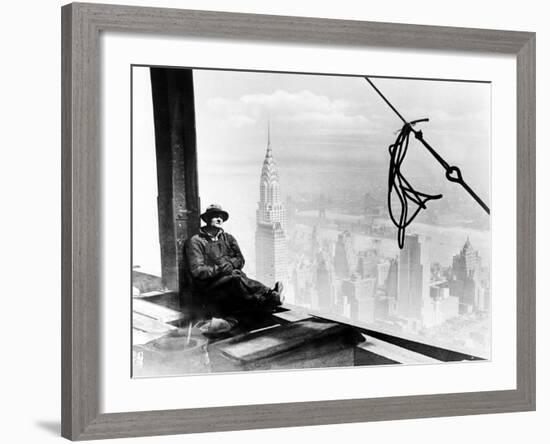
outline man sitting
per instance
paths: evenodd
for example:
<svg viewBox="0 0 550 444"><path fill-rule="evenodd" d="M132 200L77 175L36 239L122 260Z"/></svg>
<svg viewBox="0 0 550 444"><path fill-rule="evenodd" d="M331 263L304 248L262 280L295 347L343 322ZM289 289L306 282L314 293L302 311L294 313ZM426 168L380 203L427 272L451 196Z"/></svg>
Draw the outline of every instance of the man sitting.
<svg viewBox="0 0 550 444"><path fill-rule="evenodd" d="M206 310L207 316L223 318L262 311L267 312L271 311L282 303L282 295L283 285L278 281L272 290L260 282L249 278L242 270L245 262L243 256L236 240L231 234L225 232L222 227L230 215L218 205L210 205L200 217L206 224L199 232L188 240L185 250L194 293L199 295L201 304Z"/></svg>

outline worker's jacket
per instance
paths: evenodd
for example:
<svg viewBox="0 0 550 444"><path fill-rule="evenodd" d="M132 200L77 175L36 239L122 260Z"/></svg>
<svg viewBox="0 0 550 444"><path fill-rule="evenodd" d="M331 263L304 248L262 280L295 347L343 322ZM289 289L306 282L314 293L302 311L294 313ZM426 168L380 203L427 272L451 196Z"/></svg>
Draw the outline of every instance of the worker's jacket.
<svg viewBox="0 0 550 444"><path fill-rule="evenodd" d="M187 261L188 270L193 282L194 286L201 288L207 287L223 275L220 267L224 262L228 262L232 265L233 269L240 270L243 268L245 261L236 240L232 235L221 230L215 238L212 238L202 227L198 234L192 236L187 243L185 250Z"/></svg>

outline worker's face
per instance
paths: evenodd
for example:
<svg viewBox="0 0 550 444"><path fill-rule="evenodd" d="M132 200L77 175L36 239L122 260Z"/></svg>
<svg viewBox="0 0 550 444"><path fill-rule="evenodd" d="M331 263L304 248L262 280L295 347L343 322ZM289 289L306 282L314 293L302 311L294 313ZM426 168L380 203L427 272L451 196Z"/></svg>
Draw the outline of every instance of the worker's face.
<svg viewBox="0 0 550 444"><path fill-rule="evenodd" d="M208 225L211 227L221 229L223 224L223 219L221 215L215 215L209 220Z"/></svg>

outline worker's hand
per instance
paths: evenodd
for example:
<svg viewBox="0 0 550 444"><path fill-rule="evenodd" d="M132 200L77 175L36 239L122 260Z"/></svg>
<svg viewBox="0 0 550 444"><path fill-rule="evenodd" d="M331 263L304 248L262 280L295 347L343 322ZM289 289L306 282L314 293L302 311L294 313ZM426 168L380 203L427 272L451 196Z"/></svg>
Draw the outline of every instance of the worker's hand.
<svg viewBox="0 0 550 444"><path fill-rule="evenodd" d="M225 261L219 265L219 267L220 273L224 275L229 274L233 271L233 267L229 262Z"/></svg>

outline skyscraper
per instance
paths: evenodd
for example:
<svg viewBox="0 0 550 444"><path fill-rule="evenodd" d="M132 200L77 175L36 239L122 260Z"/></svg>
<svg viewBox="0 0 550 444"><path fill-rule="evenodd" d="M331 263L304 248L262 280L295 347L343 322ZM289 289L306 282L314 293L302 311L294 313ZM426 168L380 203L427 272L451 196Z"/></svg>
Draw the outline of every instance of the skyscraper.
<svg viewBox="0 0 550 444"><path fill-rule="evenodd" d="M357 273L353 273L349 279L342 280L342 294L346 299L350 301L351 309L351 318L354 320L359 320L363 322L373 322L375 314L375 304L376 278L372 277L364 278L360 277Z"/></svg>
<svg viewBox="0 0 550 444"><path fill-rule="evenodd" d="M481 309L479 295L480 291L479 278L481 263L481 259L477 251L474 250L468 238L465 243L459 254L454 256L451 272L452 274L450 284L451 295L459 298L460 302L460 310L461 314L470 313L474 308Z"/></svg>
<svg viewBox="0 0 550 444"><path fill-rule="evenodd" d="M350 277L351 273L353 273L355 265L354 263L355 255L353 249L353 242L351 233L349 231L345 231L339 234L335 249L334 258L334 267L336 274L336 278L345 279Z"/></svg>
<svg viewBox="0 0 550 444"><path fill-rule="evenodd" d="M324 252L319 252L317 256L315 273L316 293L316 304L314 304L315 308L332 311L333 307L334 309L335 301L334 274L329 260Z"/></svg>
<svg viewBox="0 0 550 444"><path fill-rule="evenodd" d="M372 277L377 276L377 272L378 264L379 259L377 250L370 248L365 250L360 251L357 256L357 271L362 278Z"/></svg>
<svg viewBox="0 0 550 444"><path fill-rule="evenodd" d="M319 242L319 236L318 232L317 225L314 225L312 229L311 237L310 254L311 259L314 260L316 259L317 255L321 249Z"/></svg>
<svg viewBox="0 0 550 444"><path fill-rule="evenodd" d="M286 214L284 205L281 200L280 186L278 170L274 160L270 137L270 130L268 125L268 133L267 148L260 179L260 199L257 210L256 247L256 277L267 285L273 285L277 280L286 281L287 273L288 252L286 228Z"/></svg>
<svg viewBox="0 0 550 444"><path fill-rule="evenodd" d="M430 283L429 292L430 290L430 301L425 303L423 322L424 327L432 327L440 324L459 315L459 301L458 297L450 296L450 293L448 283L444 281Z"/></svg>
<svg viewBox="0 0 550 444"><path fill-rule="evenodd" d="M478 274L481 261L479 254L476 250L474 250L468 237L459 254L453 257L453 267L452 265L453 273L457 279L463 280L467 278L474 278Z"/></svg>
<svg viewBox="0 0 550 444"><path fill-rule="evenodd" d="M397 299L398 287L398 264L397 259L390 259L389 269L386 278L384 285L386 292L387 296L394 299Z"/></svg>
<svg viewBox="0 0 550 444"><path fill-rule="evenodd" d="M430 266L427 251L427 247L426 242L421 242L418 235L406 235L404 245L399 254L398 277L397 308L399 316L422 321L423 315L423 308L429 301L429 290Z"/></svg>

